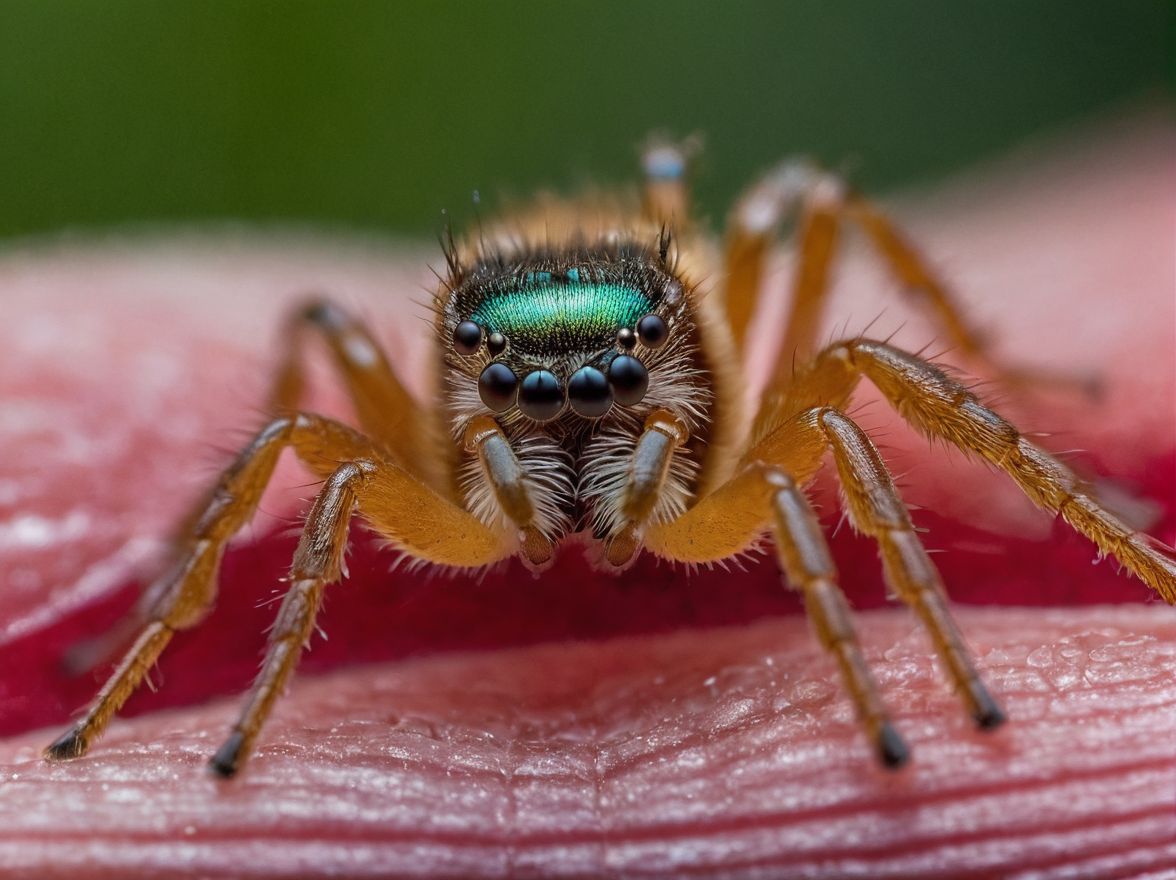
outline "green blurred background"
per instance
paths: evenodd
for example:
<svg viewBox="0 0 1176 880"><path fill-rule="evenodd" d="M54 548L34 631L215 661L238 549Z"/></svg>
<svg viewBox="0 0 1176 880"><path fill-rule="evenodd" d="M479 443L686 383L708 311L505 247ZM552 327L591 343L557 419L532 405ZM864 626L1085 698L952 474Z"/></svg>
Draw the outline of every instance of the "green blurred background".
<svg viewBox="0 0 1176 880"><path fill-rule="evenodd" d="M698 188L704 208L715 218L747 178L783 155L801 151L854 170L859 182L876 190L929 179L1115 105L1160 98L1165 89L1171 4L1166 0L1034 2L581 2L243 2L131 0L3 0L0 4L0 237L131 223L247 219L433 233L443 208L466 217L473 191L523 193L541 183L568 188L590 178L619 182L633 173L636 144L652 129L704 133L708 149Z"/></svg>

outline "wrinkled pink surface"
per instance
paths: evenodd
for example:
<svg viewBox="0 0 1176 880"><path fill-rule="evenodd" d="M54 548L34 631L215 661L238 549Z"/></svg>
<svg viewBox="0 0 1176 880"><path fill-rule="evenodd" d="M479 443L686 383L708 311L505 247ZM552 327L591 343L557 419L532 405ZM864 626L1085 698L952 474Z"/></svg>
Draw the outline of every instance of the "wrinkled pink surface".
<svg viewBox="0 0 1176 880"><path fill-rule="evenodd" d="M64 648L116 620L152 567L171 524L262 416L257 412L284 302L309 290L325 290L372 318L397 363L417 382L425 332L410 301L426 298L423 259L325 242L231 244L208 240L18 251L0 259L0 596L0 731L14 736L0 746L0 872L69 876L380 874L429 875L984 876L1038 871L1038 876L1119 876L1176 868L1176 616L1107 562L1093 567L1091 546L1028 506L1002 478L913 437L876 401L859 411L903 481L957 601L1084 608L960 609L960 621L1014 722L994 737L973 735L934 668L924 637L901 610L861 613L862 638L916 761L899 776L877 772L834 677L769 560L745 572L684 575L648 560L619 580L586 573L574 551L540 582L511 567L480 582L387 572L392 559L361 538L350 555L351 580L329 592L322 629L246 772L231 784L210 781L201 768L236 712L237 700L202 701L242 690L252 676L293 539L280 534L313 489L297 467L285 465L257 520L225 560L222 601L204 628L179 636L160 664L160 690L140 694L84 761L48 768L35 755L52 734L92 694L97 677L64 678L56 664ZM1101 375L1108 390L1098 406L1067 396L1020 398L1004 407L1022 426L1052 430L1051 449L1082 448L1075 466L1146 503L1136 511L1164 541L1176 539L1176 293L1171 218L1174 138L1153 128L953 187L900 210L1011 361ZM934 334L857 255L844 270L830 322L856 331L884 312L871 331L918 349ZM880 606L884 598L873 547L841 528L832 544L857 607ZM315 405L345 413L326 372ZM819 490L829 526L837 524L836 499Z"/></svg>

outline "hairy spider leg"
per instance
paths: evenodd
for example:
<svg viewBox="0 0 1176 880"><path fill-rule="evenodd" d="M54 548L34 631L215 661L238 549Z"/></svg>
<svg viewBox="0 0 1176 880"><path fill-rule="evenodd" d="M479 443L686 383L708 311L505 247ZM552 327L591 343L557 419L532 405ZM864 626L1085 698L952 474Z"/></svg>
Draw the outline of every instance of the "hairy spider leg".
<svg viewBox="0 0 1176 880"><path fill-rule="evenodd" d="M825 390L839 386L844 400L864 375L879 389L903 419L925 435L942 440L966 452L976 454L1007 474L1034 504L1062 518L1076 530L1092 541L1102 553L1112 555L1170 604L1176 604L1176 551L1155 539L1126 525L1098 502L1093 491L1064 464L1022 435L1015 426L981 402L971 391L934 364L881 342L858 338L833 344L818 355L807 375L797 379L792 390L775 399L774 408L757 416L758 431L790 417L797 403L803 403L803 388L810 385Z"/></svg>
<svg viewBox="0 0 1176 880"><path fill-rule="evenodd" d="M875 205L851 191L842 179L803 160L786 160L753 184L737 202L729 218L725 252L726 280L724 299L733 335L740 350L744 348L749 323L762 290L766 266L782 220L800 206L798 245L791 291L790 310L776 355L778 373L813 356L818 343L823 306L830 289L830 270L837 253L843 220L857 221L902 289L931 311L953 345L967 356L982 357L987 355L983 340L967 321L948 288L893 221Z"/></svg>
<svg viewBox="0 0 1176 880"><path fill-rule="evenodd" d="M79 720L45 751L48 759L81 757L140 682L177 630L192 628L203 620L216 598L218 565L228 540L252 517L282 451L289 446L320 479L339 473L339 462L362 461L368 478L361 496L363 514L370 525L414 557L444 565L476 568L499 560L513 552L511 538L495 532L387 458L365 436L341 423L311 413L278 417L262 429L222 475L178 545L176 565L146 592L136 611L144 629ZM321 549L317 544L308 544L305 534L295 564ZM338 486L329 482L323 492L339 492ZM322 532L312 536L323 541Z"/></svg>
<svg viewBox="0 0 1176 880"><path fill-rule="evenodd" d="M302 652L308 645L325 586L339 579L352 515L359 497L370 494L369 481L379 470L371 461L358 460L341 465L328 479L316 498L306 520L288 579L290 584L268 638L266 654L238 718L229 735L209 762L213 770L225 778L234 775L251 753L260 731L288 680Z"/></svg>
<svg viewBox="0 0 1176 880"><path fill-rule="evenodd" d="M291 313L283 336L284 350L270 391L269 408L275 414L299 411L303 404L308 330L322 338L354 406L358 420L366 434L386 451L396 463L437 487L446 487L445 477L429 464L444 460L432 453L435 448L428 432L429 421L420 406L401 384L382 347L368 327L330 299L318 298L306 303Z"/></svg>
<svg viewBox="0 0 1176 880"><path fill-rule="evenodd" d="M644 180L642 195L642 215L655 225L680 231L689 224L691 213L688 181L689 165L693 154L698 148L697 142L689 139L680 143L657 139L650 142L642 151L641 163Z"/></svg>
<svg viewBox="0 0 1176 880"><path fill-rule="evenodd" d="M909 750L893 726L879 693L877 684L865 660L853 626L852 613L838 582L836 569L817 518L806 498L793 479L781 471L769 468L761 475L772 491L771 503L778 556L787 582L802 594L806 611L822 646L834 656L861 723L874 746L879 760L887 767L898 768L909 759Z"/></svg>
<svg viewBox="0 0 1176 880"><path fill-rule="evenodd" d="M649 530L645 542L652 551L679 561L703 563L722 559L745 550L757 537L772 514L774 483L764 477L765 472L780 473L802 486L815 476L826 448L832 452L846 499L852 525L875 540L881 553L885 578L893 593L912 608L925 626L954 686L978 725L989 730L1004 721L1004 714L985 687L947 607L946 595L939 573L921 543L888 470L870 440L853 421L833 407L819 406L800 412L773 431L746 453L740 474L673 522ZM878 729L867 725L867 731L877 743ZM859 703L859 714L866 719L866 709Z"/></svg>

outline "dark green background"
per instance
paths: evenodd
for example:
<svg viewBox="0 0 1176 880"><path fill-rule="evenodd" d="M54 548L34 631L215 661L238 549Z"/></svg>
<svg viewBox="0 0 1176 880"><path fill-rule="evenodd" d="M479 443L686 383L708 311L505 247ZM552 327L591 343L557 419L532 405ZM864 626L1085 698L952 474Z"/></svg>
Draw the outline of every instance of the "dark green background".
<svg viewBox="0 0 1176 880"><path fill-rule="evenodd" d="M471 193L524 192L540 183L568 187L590 177L621 181L632 171L635 146L650 129L705 133L708 149L699 186L704 206L715 216L747 177L782 155L802 151L856 170L857 180L875 189L935 176L1111 105L1159 96L1165 87L1168 2L805 2L641 3L607 0L556 3L164 2L157 0L21 0L0 5L0 236L141 222L236 218L324 223L429 233L438 228L441 208L468 215Z"/></svg>

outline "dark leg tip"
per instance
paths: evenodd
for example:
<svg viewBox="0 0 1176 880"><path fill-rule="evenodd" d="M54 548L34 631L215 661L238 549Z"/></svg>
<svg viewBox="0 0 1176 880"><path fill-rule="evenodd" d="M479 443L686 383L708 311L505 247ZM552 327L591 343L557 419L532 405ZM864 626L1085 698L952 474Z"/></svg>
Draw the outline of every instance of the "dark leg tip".
<svg viewBox="0 0 1176 880"><path fill-rule="evenodd" d="M972 715L979 729L988 731L997 729L1007 721L1007 717L1002 709L989 694L983 692L980 696L977 709Z"/></svg>
<svg viewBox="0 0 1176 880"><path fill-rule="evenodd" d="M896 770L908 763L910 756L910 751L905 742L891 723L887 721L880 726L877 736L876 744L879 760L887 769Z"/></svg>
<svg viewBox="0 0 1176 880"><path fill-rule="evenodd" d="M245 740L243 734L234 730L210 760L210 768L214 773L223 778L232 778L238 771Z"/></svg>
<svg viewBox="0 0 1176 880"><path fill-rule="evenodd" d="M83 756L88 749L89 743L82 735L80 731L75 728L67 731L45 749L44 756L47 760L56 761L73 759Z"/></svg>

